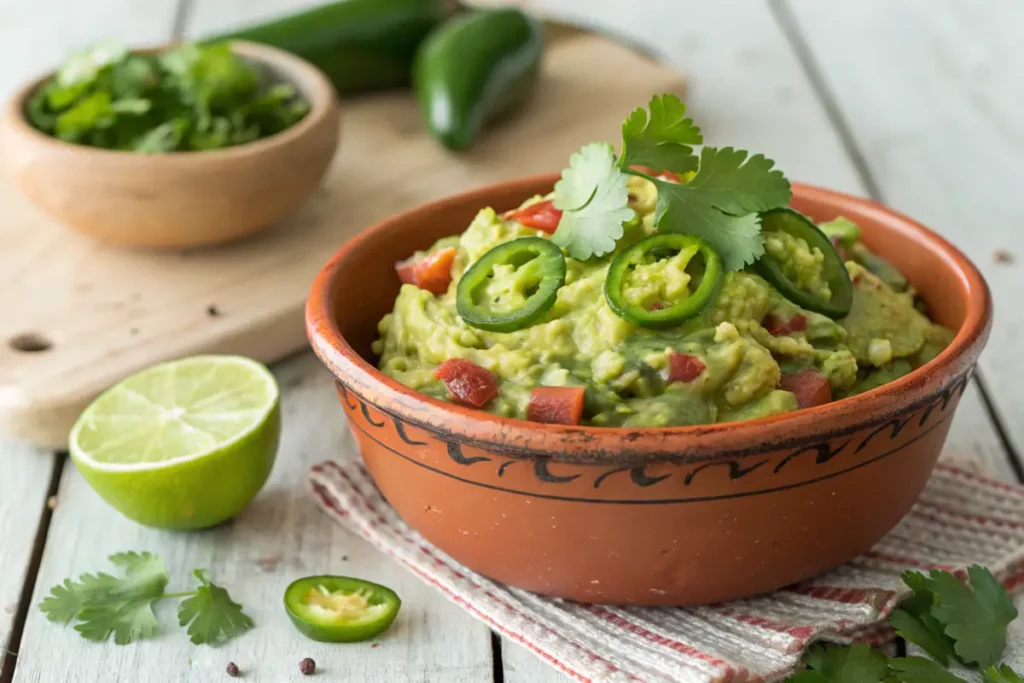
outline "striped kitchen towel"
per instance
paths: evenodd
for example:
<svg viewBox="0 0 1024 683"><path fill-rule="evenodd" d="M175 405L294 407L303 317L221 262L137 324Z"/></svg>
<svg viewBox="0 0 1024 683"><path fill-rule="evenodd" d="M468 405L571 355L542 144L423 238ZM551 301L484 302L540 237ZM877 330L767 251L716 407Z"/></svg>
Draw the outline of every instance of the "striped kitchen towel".
<svg viewBox="0 0 1024 683"><path fill-rule="evenodd" d="M392 557L494 630L521 644L574 680L641 683L771 682L785 679L798 665L804 649L814 640L881 644L893 639L885 617L906 594L900 575L907 569L943 568L952 571L977 562L992 569L1012 592L1024 583L1024 488L988 479L968 462L941 461L916 507L872 551L827 575L762 597L712 606L686 608L618 607L580 604L541 596L496 583L461 566L408 527L378 492L362 463L325 461L311 468L310 483L317 501L329 515Z"/></svg>

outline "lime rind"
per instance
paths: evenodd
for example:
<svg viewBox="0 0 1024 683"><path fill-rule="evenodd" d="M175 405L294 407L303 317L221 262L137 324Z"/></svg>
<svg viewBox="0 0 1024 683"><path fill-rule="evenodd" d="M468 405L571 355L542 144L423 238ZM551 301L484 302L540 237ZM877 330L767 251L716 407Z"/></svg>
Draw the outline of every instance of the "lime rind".
<svg viewBox="0 0 1024 683"><path fill-rule="evenodd" d="M99 396L79 417L70 434L70 449L74 457L93 469L111 471L137 471L163 468L198 459L231 447L262 425L277 407L280 394L276 381L265 365L241 356L196 356L156 365L127 378Z"/></svg>

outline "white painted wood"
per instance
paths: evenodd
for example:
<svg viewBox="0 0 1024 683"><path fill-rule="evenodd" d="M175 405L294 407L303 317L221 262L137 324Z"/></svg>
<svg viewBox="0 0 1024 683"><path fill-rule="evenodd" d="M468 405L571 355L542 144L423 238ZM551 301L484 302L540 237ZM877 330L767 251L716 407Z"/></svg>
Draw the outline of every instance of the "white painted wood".
<svg viewBox="0 0 1024 683"><path fill-rule="evenodd" d="M72 51L106 38L121 40L132 45L151 44L168 41L178 0L91 0L87 2L76 0L4 0L0 5L0 34L3 40L3 58L0 62L0 98L5 98L22 82L54 67Z"/></svg>
<svg viewBox="0 0 1024 683"><path fill-rule="evenodd" d="M0 525L0 661L8 644L34 546L36 535L45 507L55 459L26 446L0 442Z"/></svg>
<svg viewBox="0 0 1024 683"><path fill-rule="evenodd" d="M998 410L1019 453L1024 449L1024 358L1018 350L1024 330L1024 309L1020 304L1024 273L1021 190L1024 186L1024 117L1020 116L1024 103L1024 5L1016 0L965 2L958 0L916 0L897 3L881 0L836 3L796 0L788 4L838 105L887 203L933 227L960 247L983 270L995 297L995 322L989 346L980 363ZM1016 256L1014 264L999 264L993 259L996 250L1006 250Z"/></svg>
<svg viewBox="0 0 1024 683"><path fill-rule="evenodd" d="M14 681L21 683L72 681L76 683L226 681L225 666L232 660L246 673L246 683L277 683L298 678L298 661L312 656L325 680L394 683L418 681L491 682L492 666L489 631L421 581L322 515L307 492L305 478L309 466L325 458L354 456L354 444L343 421L331 378L310 353L285 363L276 373L284 390L282 444L271 479L244 514L225 526L204 532L174 533L149 529L128 521L105 504L87 485L72 464L67 467L33 599L33 606L62 578L107 568L105 557L119 550L150 550L165 558L171 573L170 591L187 587L193 568L208 568L214 581L223 584L257 624L252 631L220 648L193 646L174 620L176 608L168 603L157 608L163 630L159 639L122 646L88 643L71 630L49 623L37 608L30 611ZM319 572L349 575L380 582L397 590L404 603L396 624L373 647L372 643L340 645L314 643L295 631L282 607L282 594L289 581Z"/></svg>

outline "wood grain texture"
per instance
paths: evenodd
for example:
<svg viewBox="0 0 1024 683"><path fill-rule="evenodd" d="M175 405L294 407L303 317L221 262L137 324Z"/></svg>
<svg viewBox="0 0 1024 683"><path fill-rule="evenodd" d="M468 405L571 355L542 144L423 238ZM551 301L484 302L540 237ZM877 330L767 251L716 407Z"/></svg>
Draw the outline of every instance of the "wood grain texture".
<svg viewBox="0 0 1024 683"><path fill-rule="evenodd" d="M10 639L38 530L45 507L52 474L56 462L55 456L45 457L44 453L22 445L0 442L0 463L4 463L0 475L0 662Z"/></svg>
<svg viewBox="0 0 1024 683"><path fill-rule="evenodd" d="M490 683L492 666L489 631L413 576L334 523L319 511L305 487L307 467L327 457L345 458L354 455L354 444L343 421L330 376L309 353L283 364L276 373L284 391L282 444L270 482L242 515L224 526L204 532L176 533L148 529L127 520L103 503L70 464L66 469L25 632L14 680L20 683L71 681L78 683L109 683L116 681L147 683L229 681L224 668L232 660L245 672L247 683L277 683L298 678L298 661L312 656L324 680L387 683L430 681ZM213 580L225 586L256 622L256 629L220 648L192 645L174 620L176 608L168 603L157 608L162 627L159 639L122 646L88 643L71 630L50 623L35 606L62 578L108 568L105 557L114 552L128 549L154 551L166 560L172 577L169 591L187 587L193 568L209 568ZM395 626L373 644L330 645L311 642L293 628L282 607L282 593L291 580L322 572L366 578L393 587L404 601Z"/></svg>
<svg viewBox="0 0 1024 683"><path fill-rule="evenodd" d="M685 84L678 74L599 36L575 35L553 43L547 51L543 76L525 114L493 130L465 155L451 155L426 133L416 105L406 91L343 101L340 149L322 186L296 214L254 238L220 248L169 253L128 252L98 245L67 230L33 210L8 182L0 182L0 205L5 209L0 228L0 332L0 434L46 446L61 446L75 417L97 393L124 376L159 361L200 352L233 352L269 362L307 346L303 323L303 304L313 277L333 251L356 232L400 210L463 190L509 178L559 169L583 141L617 138L624 115L653 92L682 92ZM20 353L9 342L26 333L41 335L53 345L46 352Z"/></svg>
<svg viewBox="0 0 1024 683"><path fill-rule="evenodd" d="M1021 230L1021 189L1024 185L1024 116L1024 42L1019 31L1024 24L1024 4L1011 0L966 3L955 0L918 0L896 3L878 0L849 3L822 3L811 0L794 0L787 5L855 142L886 203L924 222L956 244L977 264L989 282L996 302L993 335L979 364L1018 454L1024 447L1024 389L1024 356L1018 350L1024 330L1024 310L1019 303L1024 279L1024 234ZM1001 263L994 257L1000 249L1016 256L1013 263Z"/></svg>

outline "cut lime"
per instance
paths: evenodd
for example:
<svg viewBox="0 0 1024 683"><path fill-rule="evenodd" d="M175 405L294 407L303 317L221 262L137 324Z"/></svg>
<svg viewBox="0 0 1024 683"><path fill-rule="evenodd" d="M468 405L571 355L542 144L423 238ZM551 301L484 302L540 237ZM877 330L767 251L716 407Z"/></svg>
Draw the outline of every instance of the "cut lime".
<svg viewBox="0 0 1024 683"><path fill-rule="evenodd" d="M240 356L196 356L159 364L129 377L103 393L80 415L70 434L69 452L78 469L97 493L124 515L140 523L161 528L192 529L213 526L238 514L260 490L270 474L278 446L280 430L279 390L274 377L264 365Z"/></svg>

